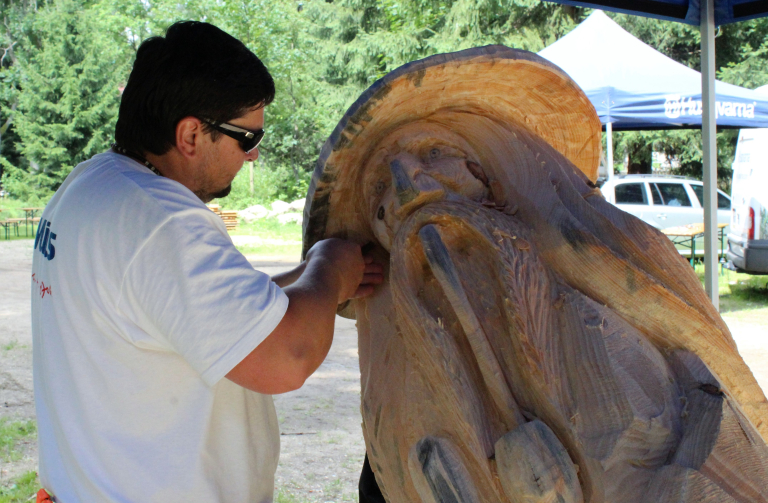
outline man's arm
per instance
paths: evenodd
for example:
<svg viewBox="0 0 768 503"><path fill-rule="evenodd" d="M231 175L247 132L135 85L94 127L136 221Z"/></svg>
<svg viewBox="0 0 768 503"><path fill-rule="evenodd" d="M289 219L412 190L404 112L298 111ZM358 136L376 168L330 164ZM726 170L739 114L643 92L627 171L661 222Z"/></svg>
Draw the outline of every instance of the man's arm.
<svg viewBox="0 0 768 503"><path fill-rule="evenodd" d="M371 259L363 256L359 246L353 243L337 239L329 239L317 243L309 252L297 279L283 289L289 299L289 306L282 320L271 334L245 358L227 374L227 378L248 389L266 394L278 394L298 389L319 366L325 358L331 346L337 305L350 298L364 296L373 292L374 285L381 283L383 279L381 265L373 263ZM277 280L295 279L290 276L297 268Z"/></svg>
<svg viewBox="0 0 768 503"><path fill-rule="evenodd" d="M292 284L301 276L305 269L307 262L305 261L300 264L300 265L289 271L277 274L271 277L272 281L278 285L282 289L284 289Z"/></svg>

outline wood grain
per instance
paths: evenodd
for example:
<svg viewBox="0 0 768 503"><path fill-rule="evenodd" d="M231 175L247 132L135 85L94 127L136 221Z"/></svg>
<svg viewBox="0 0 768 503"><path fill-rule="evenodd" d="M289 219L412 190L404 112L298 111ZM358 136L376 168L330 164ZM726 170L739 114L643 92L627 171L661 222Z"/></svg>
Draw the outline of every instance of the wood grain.
<svg viewBox="0 0 768 503"><path fill-rule="evenodd" d="M379 261L386 264L385 283L371 296L348 305L358 322L362 391L362 427L372 467L387 502L446 501L636 503L665 502L765 502L768 498L768 401L741 357L725 324L709 302L696 275L664 235L606 202L594 185L599 149L599 124L584 95L565 74L532 54L494 46L434 57L402 67L375 84L349 110L325 146L310 187L305 218L304 250L319 239L335 236L373 244Z"/></svg>

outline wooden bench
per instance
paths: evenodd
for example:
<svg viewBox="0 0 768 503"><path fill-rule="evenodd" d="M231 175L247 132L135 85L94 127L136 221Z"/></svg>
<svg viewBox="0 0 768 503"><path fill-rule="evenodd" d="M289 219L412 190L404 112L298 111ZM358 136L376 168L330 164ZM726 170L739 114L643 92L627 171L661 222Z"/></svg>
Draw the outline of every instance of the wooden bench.
<svg viewBox="0 0 768 503"><path fill-rule="evenodd" d="M221 212L221 217L225 224L227 231L237 230L238 222L237 211L223 210Z"/></svg>
<svg viewBox="0 0 768 503"><path fill-rule="evenodd" d="M216 204L210 204L206 206L216 214L220 216L224 222L227 230L228 231L236 230L238 225L237 211L229 210L221 210L220 206Z"/></svg>

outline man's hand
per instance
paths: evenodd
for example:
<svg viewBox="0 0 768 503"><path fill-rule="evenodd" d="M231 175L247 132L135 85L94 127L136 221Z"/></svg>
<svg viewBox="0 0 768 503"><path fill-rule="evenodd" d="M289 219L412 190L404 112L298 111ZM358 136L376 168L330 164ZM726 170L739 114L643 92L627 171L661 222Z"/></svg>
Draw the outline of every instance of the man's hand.
<svg viewBox="0 0 768 503"><path fill-rule="evenodd" d="M383 266L375 262L370 254L363 254L360 246L355 243L341 239L331 238L317 242L307 253L307 262L318 261L323 261L330 267L335 268L341 284L339 292L338 305L351 298L357 298L369 295L374 291L375 285L381 284L383 280Z"/></svg>
<svg viewBox="0 0 768 503"><path fill-rule="evenodd" d="M328 239L316 243L308 253L306 261L293 272L299 272L298 279L283 288L289 299L288 309L282 320L271 334L227 375L230 380L251 390L267 394L276 394L298 389L323 361L331 345L337 306L348 299L370 295L383 280L383 266L374 261L370 255L363 255L359 245L340 239ZM277 280L281 282L294 274L290 274Z"/></svg>

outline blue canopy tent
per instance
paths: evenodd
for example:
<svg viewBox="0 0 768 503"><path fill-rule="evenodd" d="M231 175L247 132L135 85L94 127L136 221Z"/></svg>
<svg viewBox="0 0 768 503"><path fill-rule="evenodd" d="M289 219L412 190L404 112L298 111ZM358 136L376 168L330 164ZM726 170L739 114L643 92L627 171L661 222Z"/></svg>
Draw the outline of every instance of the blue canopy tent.
<svg viewBox="0 0 768 503"><path fill-rule="evenodd" d="M700 73L668 57L631 35L601 11L595 11L576 28L553 44L541 51L539 55L551 61L564 70L583 89L594 106L603 124L612 124L612 130L661 129L681 127L701 127L702 117L701 77ZM738 86L716 81L716 118L718 127L768 127L768 97Z"/></svg>
<svg viewBox="0 0 768 503"><path fill-rule="evenodd" d="M703 13L709 3L708 9L713 18L713 22L716 26L768 16L768 3L764 0L593 0L589 1L567 0L548 0L562 4L606 10L628 14L650 17L693 25L701 25L701 20L707 17Z"/></svg>
<svg viewBox="0 0 768 503"><path fill-rule="evenodd" d="M657 129L701 127L703 110L700 73L671 59L631 35L601 11L595 11L575 29L539 53L566 71L585 92L595 108L608 134L608 179L613 175L613 159L611 135L612 130ZM751 90L716 81L716 122L719 127L768 127L768 97Z"/></svg>
<svg viewBox="0 0 768 503"><path fill-rule="evenodd" d="M714 42L716 25L720 25L768 16L768 1L764 0L593 0L589 1L567 0L547 0L558 3L576 6L601 9L674 21L700 26L701 35L702 59L702 124L704 181L705 265L705 287L708 295L715 307L719 307L717 267L716 208L717 196L715 99L715 47Z"/></svg>

